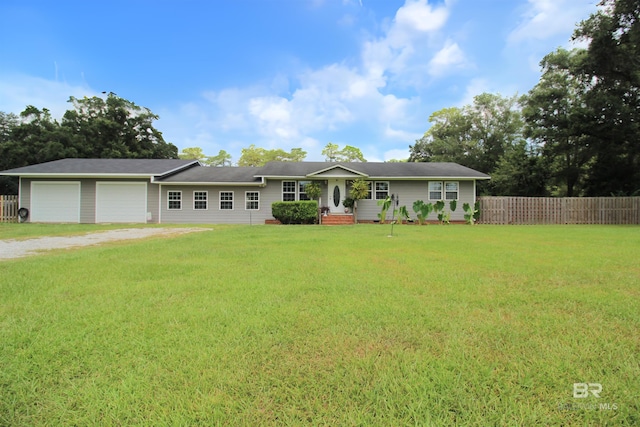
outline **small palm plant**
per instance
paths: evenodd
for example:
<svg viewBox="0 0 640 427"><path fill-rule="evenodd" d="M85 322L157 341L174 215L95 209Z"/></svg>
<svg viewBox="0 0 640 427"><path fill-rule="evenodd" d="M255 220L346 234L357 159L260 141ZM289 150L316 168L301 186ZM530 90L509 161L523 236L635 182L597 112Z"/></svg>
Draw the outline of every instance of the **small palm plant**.
<svg viewBox="0 0 640 427"><path fill-rule="evenodd" d="M358 200L364 199L368 197L370 189L369 184L365 180L361 179L355 179L351 184L349 192L350 197L354 200L353 210L355 223L357 223L357 205Z"/></svg>
<svg viewBox="0 0 640 427"><path fill-rule="evenodd" d="M465 213L464 216L465 219L467 224L472 225L476 222L479 217L479 202L476 201L476 202L473 207L468 203L464 203L463 205L463 209Z"/></svg>
<svg viewBox="0 0 640 427"><path fill-rule="evenodd" d="M320 185L316 182L311 182L307 184L306 183L305 189L307 196L312 200L317 200L319 199L321 195L321 190L322 192ZM318 217L318 221L319 223L319 219Z"/></svg>
<svg viewBox="0 0 640 427"><path fill-rule="evenodd" d="M377 202L378 205L381 206L381 211L378 215L378 216L380 220L380 224L384 224L386 219L387 213L390 207L392 202L391 198L388 196L384 199L382 199Z"/></svg>
<svg viewBox="0 0 640 427"><path fill-rule="evenodd" d="M438 200L434 205L433 211L437 214L437 217L441 224L448 223L448 219L447 216L444 211L445 204L443 200Z"/></svg>

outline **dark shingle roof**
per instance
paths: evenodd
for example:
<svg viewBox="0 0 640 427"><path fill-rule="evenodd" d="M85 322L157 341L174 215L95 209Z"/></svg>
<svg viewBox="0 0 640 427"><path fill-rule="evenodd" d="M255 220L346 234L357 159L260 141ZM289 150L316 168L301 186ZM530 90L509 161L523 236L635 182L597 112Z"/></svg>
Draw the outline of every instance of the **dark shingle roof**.
<svg viewBox="0 0 640 427"><path fill-rule="evenodd" d="M167 183L260 183L261 179L255 176L258 168L250 167L194 167L165 177L161 179L157 179L156 182Z"/></svg>
<svg viewBox="0 0 640 427"><path fill-rule="evenodd" d="M334 163L328 162L270 162L256 172L258 176L273 177L291 176L304 177L330 168L343 167L349 171L358 172L369 178L424 178L428 177L447 178L465 178L488 179L488 175L455 163L420 163L398 162L391 163L373 162L353 162L349 163L343 162Z"/></svg>
<svg viewBox="0 0 640 427"><path fill-rule="evenodd" d="M164 177L156 181L168 183L260 183L263 177L283 177L298 178L311 177L324 171L328 171L336 168L345 170L344 176L360 175L372 179L384 179L405 178L409 179L432 178L489 179L488 175L455 163L408 163L354 162L350 163L340 162L271 162L262 167L200 167L196 160L167 159L63 159L9 170L0 172L0 175L41 176L147 176Z"/></svg>
<svg viewBox="0 0 640 427"><path fill-rule="evenodd" d="M0 172L0 174L22 175L25 176L33 174L38 175L107 175L111 174L130 175L155 176L164 175L171 172L188 166L192 164L198 164L196 160L168 159L63 159L54 161L7 170Z"/></svg>

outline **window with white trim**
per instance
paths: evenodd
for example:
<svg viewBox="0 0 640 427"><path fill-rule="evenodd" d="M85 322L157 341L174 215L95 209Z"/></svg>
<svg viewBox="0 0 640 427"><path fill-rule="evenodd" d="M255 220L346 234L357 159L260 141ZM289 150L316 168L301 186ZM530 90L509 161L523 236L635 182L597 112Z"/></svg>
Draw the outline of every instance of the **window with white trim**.
<svg viewBox="0 0 640 427"><path fill-rule="evenodd" d="M247 191L245 194L245 210L259 210L259 205L260 193L256 191Z"/></svg>
<svg viewBox="0 0 640 427"><path fill-rule="evenodd" d="M181 206L182 192L180 191L168 191L167 195L168 207L167 205L168 210L181 210Z"/></svg>
<svg viewBox="0 0 640 427"><path fill-rule="evenodd" d="M371 181L365 181L368 187L368 191L367 195L361 200L371 200L372 198L372 194L373 182Z"/></svg>
<svg viewBox="0 0 640 427"><path fill-rule="evenodd" d="M378 200L382 200L386 199L389 195L389 182L384 182L376 181L375 184L375 199Z"/></svg>
<svg viewBox="0 0 640 427"><path fill-rule="evenodd" d="M194 210L207 210L208 208L208 192L206 191L194 191L193 196L193 200L194 204L193 207Z"/></svg>
<svg viewBox="0 0 640 427"><path fill-rule="evenodd" d="M448 200L458 200L459 192L459 183L457 182L445 182L445 199Z"/></svg>
<svg viewBox="0 0 640 427"><path fill-rule="evenodd" d="M296 199L296 181L283 181L282 184L282 201L295 201Z"/></svg>
<svg viewBox="0 0 640 427"><path fill-rule="evenodd" d="M220 194L220 198L219 203L220 201L219 209L222 210L233 210L233 202L234 194L233 192L225 191L221 191Z"/></svg>
<svg viewBox="0 0 640 427"><path fill-rule="evenodd" d="M310 200L310 199L306 193L306 186L312 182L308 181L299 181L298 184L298 188L299 192L298 196L298 200Z"/></svg>
<svg viewBox="0 0 640 427"><path fill-rule="evenodd" d="M443 185L442 181L429 181L428 186L428 196L429 200L441 200L443 199L442 195Z"/></svg>

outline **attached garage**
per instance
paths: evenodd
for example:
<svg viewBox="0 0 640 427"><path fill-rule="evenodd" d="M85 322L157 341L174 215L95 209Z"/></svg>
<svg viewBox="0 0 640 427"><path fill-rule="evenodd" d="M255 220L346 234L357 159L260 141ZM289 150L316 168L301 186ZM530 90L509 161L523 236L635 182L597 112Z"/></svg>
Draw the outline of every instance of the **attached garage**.
<svg viewBox="0 0 640 427"><path fill-rule="evenodd" d="M96 223L102 223L106 222L113 223L147 223L147 184L144 182L96 182Z"/></svg>
<svg viewBox="0 0 640 427"><path fill-rule="evenodd" d="M35 181L31 183L31 195L30 208L31 221L36 222L55 222L80 223L80 182L49 182Z"/></svg>

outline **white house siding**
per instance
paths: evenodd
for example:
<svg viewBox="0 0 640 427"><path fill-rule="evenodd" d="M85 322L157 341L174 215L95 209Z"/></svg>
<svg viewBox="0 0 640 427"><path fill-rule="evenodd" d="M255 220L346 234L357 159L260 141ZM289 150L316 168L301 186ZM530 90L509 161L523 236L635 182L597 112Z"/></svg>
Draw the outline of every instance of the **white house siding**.
<svg viewBox="0 0 640 427"><path fill-rule="evenodd" d="M418 200L422 200L426 203L435 203L428 199L428 181L397 181L389 180L389 193L397 195L400 197L399 206L406 206L411 218L416 219L416 215L413 209L413 203ZM451 216L450 220L464 220L464 212L462 208L463 203L468 203L472 204L475 202L474 185L474 181L459 181L459 197L456 210ZM378 200L358 200L358 220L379 220L378 215L382 208L377 204ZM427 218L430 220L437 220L437 215L433 213ZM389 211L386 218L390 219L391 213ZM448 210L449 206L447 201L446 208Z"/></svg>
<svg viewBox="0 0 640 427"><path fill-rule="evenodd" d="M80 179L81 183L80 218L80 223L95 223L95 180L91 179Z"/></svg>
<svg viewBox="0 0 640 427"><path fill-rule="evenodd" d="M269 189L256 186L233 186L177 185L162 185L160 206L162 223L209 223L264 224L266 219L272 219L271 204L281 198L278 185L277 193L274 189L276 185ZM260 192L259 210L245 210L245 195L247 191ZM182 191L182 206L180 210L168 210L168 191ZM208 191L207 210L194 209L194 191ZM233 210L220 210L220 192L234 192Z"/></svg>
<svg viewBox="0 0 640 427"><path fill-rule="evenodd" d="M31 193L31 179L24 178L20 178L19 183L19 207L24 207L30 211L31 209L30 201Z"/></svg>
<svg viewBox="0 0 640 427"><path fill-rule="evenodd" d="M264 224L265 220L272 219L271 206L273 202L282 201L282 180L268 180L267 187L249 186L165 185L160 186L147 180L138 180L147 182L147 212L152 213L150 222L175 223L219 223ZM400 195L400 206L405 205L414 220L416 218L411 205L417 200L422 200L427 203L433 201L428 201L428 181L399 181L389 180L389 193ZM81 181L80 223L95 223L96 179L54 179L54 181ZM464 220L463 203L475 203L474 182L470 181L459 181L459 198L456 211L450 216L452 220ZM358 220L377 220L380 209L376 200L359 200L358 205ZM30 193L31 181L45 181L45 179L37 179L21 178L20 189L20 206L31 210L30 201ZM260 210L248 212L245 208L245 191L258 191L260 195ZM167 191L182 191L182 210L167 210ZM193 191L208 191L208 210L193 210ZM219 209L219 191L234 191L234 209L228 211ZM322 190L321 205L328 205L327 186L323 180L319 180ZM135 181L130 179L99 179L99 181ZM437 220L436 216L433 212L428 219Z"/></svg>
<svg viewBox="0 0 640 427"><path fill-rule="evenodd" d="M148 223L159 223L159 205L160 187L158 184L154 184L148 183L147 188L147 212L151 214L151 217L146 219Z"/></svg>

